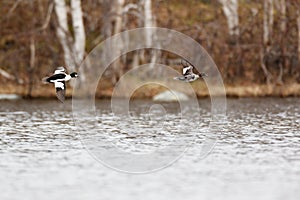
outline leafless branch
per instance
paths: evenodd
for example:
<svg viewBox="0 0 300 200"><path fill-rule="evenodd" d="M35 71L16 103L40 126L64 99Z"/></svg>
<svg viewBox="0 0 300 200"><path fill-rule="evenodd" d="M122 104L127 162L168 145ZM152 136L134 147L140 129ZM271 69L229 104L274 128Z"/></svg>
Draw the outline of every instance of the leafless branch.
<svg viewBox="0 0 300 200"><path fill-rule="evenodd" d="M0 68L0 75L6 78L11 80L15 80L15 77L10 74L6 71Z"/></svg>
<svg viewBox="0 0 300 200"><path fill-rule="evenodd" d="M123 7L123 11L122 9L123 14L129 12L129 10L134 9L138 9L138 5L136 4L130 3Z"/></svg>
<svg viewBox="0 0 300 200"><path fill-rule="evenodd" d="M48 8L48 9L45 21L41 28L39 29L44 30L48 27L50 21L54 6L54 4L55 3L51 2Z"/></svg>
<svg viewBox="0 0 300 200"><path fill-rule="evenodd" d="M33 36L30 41L30 70L32 70L34 68L35 64L35 42Z"/></svg>
<svg viewBox="0 0 300 200"><path fill-rule="evenodd" d="M9 11L8 10L7 18L11 17L10 16L14 11L22 0L17 0L13 5Z"/></svg>

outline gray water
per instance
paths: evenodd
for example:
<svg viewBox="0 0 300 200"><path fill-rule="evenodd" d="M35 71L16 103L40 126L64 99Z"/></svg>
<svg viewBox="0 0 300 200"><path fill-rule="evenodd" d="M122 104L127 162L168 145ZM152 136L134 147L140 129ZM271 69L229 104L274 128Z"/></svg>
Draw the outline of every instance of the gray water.
<svg viewBox="0 0 300 200"><path fill-rule="evenodd" d="M33 100L1 101L0 105L0 199L98 199L156 199L160 200L169 199L179 200L220 199L300 199L300 99L294 98L283 99L271 98L261 99L228 99L226 131L215 135L217 142L212 152L204 159L199 157L199 146L203 141L203 135L180 135L183 139L192 142L181 158L170 166L152 173L137 175L119 172L101 164L93 155L87 151L81 140L82 136L78 132L73 120L71 101L68 101L63 105L54 100L50 101ZM154 102L146 101L133 101L130 109L135 117L130 119L124 118L116 122L109 111L110 101L97 101L96 105L100 126L107 133L104 138L114 143L124 151L133 152L150 152L169 142L168 138L172 138L176 134L176 125L180 111L176 103L166 103L162 104L166 111L162 117L167 121L164 125L170 132L151 132L151 123L147 121L143 115ZM205 130L210 120L210 100L199 100L200 111L198 116L191 112L179 121L186 127L197 122L197 128ZM159 119L154 123L155 127L160 126ZM142 127L137 129L137 124ZM128 132L127 129L136 131ZM193 136L193 140L188 139Z"/></svg>

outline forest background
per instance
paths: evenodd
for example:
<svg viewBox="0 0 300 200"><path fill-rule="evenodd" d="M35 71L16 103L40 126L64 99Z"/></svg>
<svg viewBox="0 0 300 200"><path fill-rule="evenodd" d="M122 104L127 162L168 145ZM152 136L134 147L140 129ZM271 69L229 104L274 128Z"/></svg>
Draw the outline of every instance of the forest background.
<svg viewBox="0 0 300 200"><path fill-rule="evenodd" d="M70 71L76 71L85 57L96 45L113 35L123 31L141 27L161 27L179 31L191 37L205 48L220 70L227 90L227 95L240 97L251 96L300 96L300 1L296 0L0 0L0 93L14 93L27 97L54 97L55 93L52 87L45 86L40 82L43 76L51 74L56 67L63 65ZM122 75L133 67L146 63L153 62L166 64L180 71L180 64L175 56L168 53L154 50L147 50L134 53L120 60L106 71L97 92L97 97L110 97L115 84ZM140 91L137 97L151 97L164 89L157 86L149 86ZM197 96L209 96L208 91L201 89ZM193 84L196 88L201 86ZM153 71L153 76L158 72ZM88 70L94 70L91 66Z"/></svg>

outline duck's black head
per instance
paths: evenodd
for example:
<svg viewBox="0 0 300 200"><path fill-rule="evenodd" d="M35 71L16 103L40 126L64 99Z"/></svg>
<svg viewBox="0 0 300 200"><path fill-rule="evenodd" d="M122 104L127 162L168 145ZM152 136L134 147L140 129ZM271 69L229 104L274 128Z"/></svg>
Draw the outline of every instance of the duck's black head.
<svg viewBox="0 0 300 200"><path fill-rule="evenodd" d="M78 76L79 75L75 72L71 72L73 73L70 73L70 76L73 78L77 78Z"/></svg>

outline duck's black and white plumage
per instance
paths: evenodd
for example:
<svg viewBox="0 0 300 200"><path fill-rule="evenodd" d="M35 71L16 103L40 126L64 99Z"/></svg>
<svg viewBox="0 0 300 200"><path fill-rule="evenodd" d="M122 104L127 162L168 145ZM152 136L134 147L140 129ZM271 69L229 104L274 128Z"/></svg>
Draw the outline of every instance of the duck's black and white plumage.
<svg viewBox="0 0 300 200"><path fill-rule="evenodd" d="M70 73L69 75L67 74L66 73L64 68L62 67L58 67L60 68L57 68L52 76L43 78L43 82L46 83L54 83L54 84L56 91L57 98L63 103L65 99L66 85L66 81L68 81L72 78L74 78L78 77L78 74L75 72Z"/></svg>
<svg viewBox="0 0 300 200"><path fill-rule="evenodd" d="M190 63L188 61L182 62L181 60L182 67L183 65L183 70L182 72L183 76L178 77L174 77L175 80L179 80L187 82L191 82L203 77L207 76L208 75L202 72L198 74L193 73L193 70L194 66Z"/></svg>

